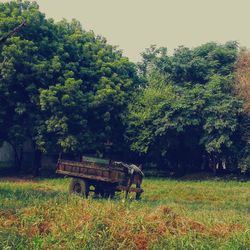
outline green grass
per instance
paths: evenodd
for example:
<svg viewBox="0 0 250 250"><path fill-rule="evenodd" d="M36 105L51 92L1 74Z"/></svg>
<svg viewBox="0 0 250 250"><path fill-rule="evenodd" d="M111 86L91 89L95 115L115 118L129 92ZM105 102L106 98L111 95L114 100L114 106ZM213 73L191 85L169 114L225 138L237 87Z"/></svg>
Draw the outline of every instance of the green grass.
<svg viewBox="0 0 250 250"><path fill-rule="evenodd" d="M144 193L140 202L132 200L124 201L124 194L117 194L114 200L98 199L86 199L73 195L68 195L67 191L70 179L46 179L26 180L2 178L0 182L0 249L144 249L250 249L250 182L224 181L180 181L160 179L146 179L143 183Z"/></svg>

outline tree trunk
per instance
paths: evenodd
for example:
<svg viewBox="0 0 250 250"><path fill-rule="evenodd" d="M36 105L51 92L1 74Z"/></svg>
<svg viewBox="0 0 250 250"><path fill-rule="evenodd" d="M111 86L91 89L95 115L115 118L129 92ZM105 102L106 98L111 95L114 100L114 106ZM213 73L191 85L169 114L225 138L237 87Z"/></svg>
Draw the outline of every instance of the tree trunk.
<svg viewBox="0 0 250 250"><path fill-rule="evenodd" d="M39 176L41 167L41 163L42 153L40 150L36 149L35 148L34 153L33 169L33 176Z"/></svg>
<svg viewBox="0 0 250 250"><path fill-rule="evenodd" d="M0 44L6 42L7 39L12 36L16 34L22 27L26 25L26 21L22 21L22 23L9 32L6 36L0 38Z"/></svg>
<svg viewBox="0 0 250 250"><path fill-rule="evenodd" d="M12 147L14 151L14 172L16 173L20 173L20 172L22 168L23 152L23 147L19 147L19 148L10 143L10 144Z"/></svg>
<svg viewBox="0 0 250 250"><path fill-rule="evenodd" d="M218 161L216 155L212 153L209 158L209 165L210 169L212 169L213 176L214 175L218 174L217 173L217 167Z"/></svg>

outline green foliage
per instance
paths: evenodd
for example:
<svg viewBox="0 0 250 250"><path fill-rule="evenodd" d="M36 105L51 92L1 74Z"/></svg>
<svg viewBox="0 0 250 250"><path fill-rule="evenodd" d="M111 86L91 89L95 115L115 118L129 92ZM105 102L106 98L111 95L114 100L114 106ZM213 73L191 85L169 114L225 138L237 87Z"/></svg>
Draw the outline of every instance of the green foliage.
<svg viewBox="0 0 250 250"><path fill-rule="evenodd" d="M99 36L95 36L93 32L85 32L78 21L74 20L70 23L65 20L56 23L51 19L46 19L44 14L40 12L37 4L24 1L14 1L0 4L0 38L6 34L25 19L26 25L22 30L6 41L0 48L0 62L2 62L0 70L0 89L1 99L0 126L2 127L1 140L9 141L15 148L22 148L24 141L30 138L36 150L45 151L82 151L87 149L94 151L105 151L105 143L110 140L117 149L123 144L123 129L121 117L137 80L135 65L126 58L122 57L122 53L114 47L107 44L105 39Z"/></svg>
<svg viewBox="0 0 250 250"><path fill-rule="evenodd" d="M87 121L83 118L86 117L86 111L87 103L83 93L79 90L83 84L81 80L76 81L74 78L68 78L64 85L58 84L49 88L45 90L41 90L40 101L42 111L48 112L49 119L45 121L46 125L46 128L43 135L42 140L39 142L41 146L46 144L45 139L51 143L58 143L60 147L67 151L73 150L71 151L77 150L82 138L82 136L79 137L80 133L84 134L86 127ZM80 131L77 138L76 135L76 131ZM48 140L48 137L51 137L51 140ZM47 137L44 137L46 133L47 133Z"/></svg>
<svg viewBox="0 0 250 250"><path fill-rule="evenodd" d="M230 79L216 75L215 75L207 85L206 84L205 90L204 97L206 105L203 108L203 112L204 122L203 126L204 130L204 134L201 140L204 144L207 152L215 152L219 153L225 148L230 148L233 143L232 138L233 135L237 129L239 124L238 125L239 116L242 110L242 102L236 97L226 91L230 85L231 81Z"/></svg>
<svg viewBox="0 0 250 250"><path fill-rule="evenodd" d="M234 64L237 57L237 48L238 46L236 42L228 42L224 45L219 45L213 42L211 42L193 49L181 46L175 50L173 56L167 56L167 48L162 47L158 48L152 46L143 53L142 54L143 61L138 65L140 71L144 76L155 69L167 77L171 81L178 85L182 85L186 83L199 84L203 84L208 82L210 77L215 74L219 75L226 76L232 73L234 68Z"/></svg>
<svg viewBox="0 0 250 250"><path fill-rule="evenodd" d="M238 137L240 129L239 125L242 114L242 101L234 95L233 88L234 82L233 69L237 54L237 43L231 42L224 45L218 45L214 43L209 43L193 49L182 47L178 48L172 56L168 56L164 48L151 47L143 54L143 62L138 66L146 85L136 93L136 101L130 104L127 114L127 137L131 144L131 149L140 153L153 156L153 161L178 172L180 168L186 170L212 167L214 169L225 163L228 168L234 164L233 168L237 168L236 159L239 159L239 148L244 145L243 138Z"/></svg>
<svg viewBox="0 0 250 250"><path fill-rule="evenodd" d="M54 139L55 144L59 145L62 150L80 152L84 150L100 151L105 152L105 144L108 140L113 143L113 148L119 148L123 140L123 129L121 119L122 114L127 104L136 82L136 75L135 66L122 56L120 51L109 45L106 42L102 37L95 37L93 33L83 31L79 23L75 21L69 24L62 20L57 26L61 35L62 35L60 52L54 63L56 67L58 76L57 84L41 91L40 100L41 107L46 118L46 130L43 130L40 145L46 145L46 142L52 143L47 139L49 135L44 135L44 131L48 131L50 138Z"/></svg>
<svg viewBox="0 0 250 250"><path fill-rule="evenodd" d="M176 97L176 93L174 93L173 88L170 84L166 85L163 78L155 71L153 74L149 76L149 84L143 90L139 89L140 93L136 93L134 97L134 101L129 104L126 118L127 128L127 138L131 143L131 149L143 153L147 153L149 149L150 145L154 139L156 131L157 125L156 123L162 114L163 109L170 106L171 102L173 102Z"/></svg>
<svg viewBox="0 0 250 250"><path fill-rule="evenodd" d="M1 108L4 107L5 113L1 113L0 122L3 131L1 139L8 141L13 147L19 167L20 169L22 154L22 148L24 143L27 139L31 141L35 149L39 149L36 143L36 136L39 130L40 125L44 121L40 111L39 100L39 88L48 86L53 83L55 75L54 71L49 69L57 47L57 39L54 37L55 27L52 20L46 20L44 15L39 12L37 3L17 1L2 3L0 5L1 12L0 17L0 38L6 34L25 20L26 24L20 31L13 36L7 39L5 43L0 46L0 96Z"/></svg>

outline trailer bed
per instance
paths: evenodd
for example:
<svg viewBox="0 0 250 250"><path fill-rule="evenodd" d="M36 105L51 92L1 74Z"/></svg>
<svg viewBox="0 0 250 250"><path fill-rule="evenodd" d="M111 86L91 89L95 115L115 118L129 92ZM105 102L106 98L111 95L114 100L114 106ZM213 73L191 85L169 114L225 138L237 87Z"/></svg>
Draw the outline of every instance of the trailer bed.
<svg viewBox="0 0 250 250"><path fill-rule="evenodd" d="M123 182L126 177L126 173L125 173L123 168L115 166L98 163L90 162L86 161L82 162L78 162L66 160L59 160L57 164L57 168L56 173L74 177L86 178L87 179L101 181L113 183L118 183Z"/></svg>

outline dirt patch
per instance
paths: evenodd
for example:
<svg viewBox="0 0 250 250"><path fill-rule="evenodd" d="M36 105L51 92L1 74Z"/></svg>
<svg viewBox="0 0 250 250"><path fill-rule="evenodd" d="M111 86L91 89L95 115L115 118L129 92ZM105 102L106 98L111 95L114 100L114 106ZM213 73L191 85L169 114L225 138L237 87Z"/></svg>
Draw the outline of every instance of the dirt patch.
<svg viewBox="0 0 250 250"><path fill-rule="evenodd" d="M31 239L37 235L43 235L43 236L48 234L51 233L52 224L48 222L40 222L40 223L32 225L28 227L21 227L19 231L19 233L23 236L25 236Z"/></svg>
<svg viewBox="0 0 250 250"><path fill-rule="evenodd" d="M14 213L8 210L0 210L0 227L10 227L17 224L19 221L19 220L18 216Z"/></svg>
<svg viewBox="0 0 250 250"><path fill-rule="evenodd" d="M173 214L174 213L171 207L164 205L163 205L159 207L160 212L164 214L164 215L167 214Z"/></svg>
<svg viewBox="0 0 250 250"><path fill-rule="evenodd" d="M234 224L220 223L216 223L208 227L208 226L202 223L187 217L178 215L179 214L175 213L171 207L163 205L158 208L155 213L153 217L148 217L148 219L155 223L159 222L158 223L159 227L158 226L159 232L164 233L170 232L168 233L175 235L185 234L192 231L196 232L202 235L209 235L213 236L217 238L225 238L235 233L244 231L246 229L244 225L238 223Z"/></svg>
<svg viewBox="0 0 250 250"><path fill-rule="evenodd" d="M147 250L148 248L148 238L146 234L142 232L134 236L135 238L135 243L138 250Z"/></svg>
<svg viewBox="0 0 250 250"><path fill-rule="evenodd" d="M9 210L4 210L0 209L0 217L7 217L13 214L13 212Z"/></svg>
<svg viewBox="0 0 250 250"><path fill-rule="evenodd" d="M192 220L187 220L187 225L189 226L189 230L195 231L201 234L205 234L209 232L208 228L203 224L199 222Z"/></svg>
<svg viewBox="0 0 250 250"><path fill-rule="evenodd" d="M212 235L218 237L228 237L230 235L235 233L244 231L246 229L242 224L236 223L232 224L234 223L229 224L223 223L217 223L215 224L214 224L212 229L211 232Z"/></svg>

